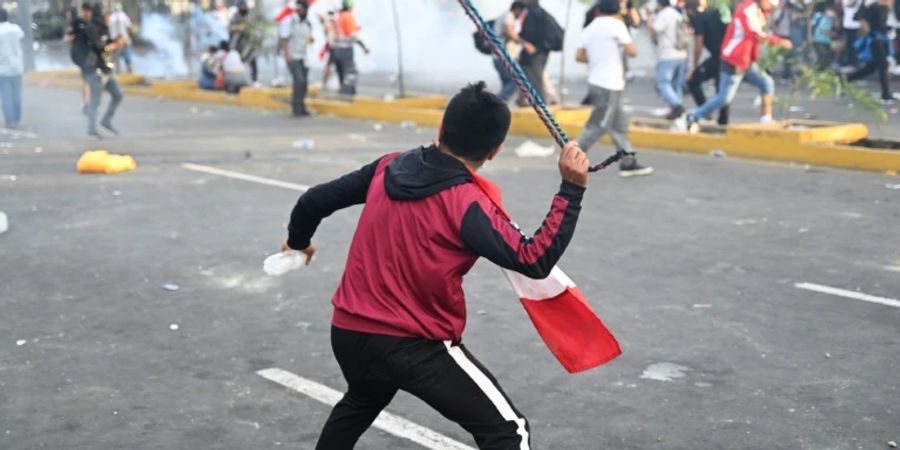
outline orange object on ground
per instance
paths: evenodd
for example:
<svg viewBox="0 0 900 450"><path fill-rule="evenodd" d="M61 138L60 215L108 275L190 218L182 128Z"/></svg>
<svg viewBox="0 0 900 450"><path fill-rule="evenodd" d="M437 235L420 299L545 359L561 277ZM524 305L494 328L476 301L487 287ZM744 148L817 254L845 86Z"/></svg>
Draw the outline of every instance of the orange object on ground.
<svg viewBox="0 0 900 450"><path fill-rule="evenodd" d="M105 150L90 150L83 153L76 164L76 168L79 173L96 173L113 174L133 171L136 167L136 162L132 156L112 154Z"/></svg>

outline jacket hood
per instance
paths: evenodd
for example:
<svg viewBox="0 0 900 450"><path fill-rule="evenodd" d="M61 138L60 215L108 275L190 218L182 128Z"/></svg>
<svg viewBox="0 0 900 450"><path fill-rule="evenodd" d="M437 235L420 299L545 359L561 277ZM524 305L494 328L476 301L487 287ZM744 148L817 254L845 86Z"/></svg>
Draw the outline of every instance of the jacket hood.
<svg viewBox="0 0 900 450"><path fill-rule="evenodd" d="M394 200L415 200L425 198L456 185L471 182L472 178L470 172L464 164L451 156L444 154L434 146L419 148L402 153L395 158L388 164L385 174L385 187L388 197Z"/></svg>

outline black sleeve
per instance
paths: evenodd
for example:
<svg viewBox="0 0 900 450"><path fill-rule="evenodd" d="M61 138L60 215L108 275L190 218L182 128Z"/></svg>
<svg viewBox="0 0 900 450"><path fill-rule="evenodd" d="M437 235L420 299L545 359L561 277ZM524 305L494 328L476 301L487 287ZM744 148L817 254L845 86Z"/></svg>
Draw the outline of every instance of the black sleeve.
<svg viewBox="0 0 900 450"><path fill-rule="evenodd" d="M561 257L572 238L581 208L581 202L585 188L567 182L563 182L558 193L554 198L549 212L533 237L526 236L515 224L494 208L490 211L485 211L478 202L474 202L469 206L461 223L461 233L463 241L468 249L502 267L535 279L546 278Z"/></svg>
<svg viewBox="0 0 900 450"><path fill-rule="evenodd" d="M367 192L381 158L357 170L332 181L312 187L299 198L291 214L288 230L288 244L291 248L300 250L308 247L312 237L322 219L326 218L336 211L353 205L365 203Z"/></svg>

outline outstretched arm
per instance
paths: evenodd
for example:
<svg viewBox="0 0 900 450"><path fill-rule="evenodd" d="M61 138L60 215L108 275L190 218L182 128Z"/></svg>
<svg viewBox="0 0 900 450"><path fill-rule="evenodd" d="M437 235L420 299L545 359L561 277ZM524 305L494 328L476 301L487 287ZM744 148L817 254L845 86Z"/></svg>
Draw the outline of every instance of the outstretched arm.
<svg viewBox="0 0 900 450"><path fill-rule="evenodd" d="M292 212L288 229L289 234L287 244L291 249L302 250L310 246L310 241L322 219L341 209L365 202L369 186L381 158L357 170L332 181L315 186L311 188L299 198Z"/></svg>

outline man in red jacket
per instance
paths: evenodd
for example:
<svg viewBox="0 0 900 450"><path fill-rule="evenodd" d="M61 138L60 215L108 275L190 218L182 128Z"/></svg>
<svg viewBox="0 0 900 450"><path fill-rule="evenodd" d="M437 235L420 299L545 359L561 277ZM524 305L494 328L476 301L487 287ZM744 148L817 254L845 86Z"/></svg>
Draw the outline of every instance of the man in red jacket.
<svg viewBox="0 0 900 450"><path fill-rule="evenodd" d="M588 179L589 160L574 142L565 146L558 161L562 183L539 230L529 237L503 215L484 191L473 182L474 172L500 152L512 117L505 102L485 89L483 81L463 89L448 103L440 130L438 144L388 155L333 181L313 187L300 197L291 215L288 238L282 248L300 250L310 258L316 252L310 241L321 220L339 209L365 203L351 246L343 278L332 300L334 308L331 336L333 350L348 385L348 392L334 408L323 429L316 448L320 450L352 449L359 438L400 389L411 393L472 434L480 449L530 449L530 431L525 417L515 409L492 375L460 344L467 314L461 279L481 256L496 264L534 278L547 278L572 238Z"/></svg>
<svg viewBox="0 0 900 450"><path fill-rule="evenodd" d="M770 0L744 0L736 9L733 18L726 31L721 50L721 63L719 79L719 88L716 95L687 116L687 128L691 133L699 131L698 123L716 110L731 103L742 81L747 81L759 89L762 100L760 122L767 123L772 121L772 105L774 94L774 81L768 74L760 70L756 63L760 54L760 46L763 42L790 50L793 46L790 41L765 32L766 18L773 6Z"/></svg>

